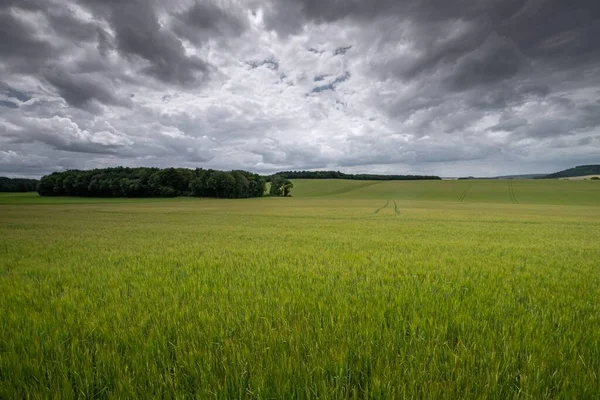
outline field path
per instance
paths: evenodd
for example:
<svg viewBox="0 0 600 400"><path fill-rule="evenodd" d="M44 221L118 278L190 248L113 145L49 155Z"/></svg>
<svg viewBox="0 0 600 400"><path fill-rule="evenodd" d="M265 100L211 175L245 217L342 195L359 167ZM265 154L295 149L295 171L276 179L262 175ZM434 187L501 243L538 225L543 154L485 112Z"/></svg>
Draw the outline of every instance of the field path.
<svg viewBox="0 0 600 400"><path fill-rule="evenodd" d="M394 210L396 214L400 214L400 209L399 209L397 204L395 200L393 200L394 206Z"/></svg>
<svg viewBox="0 0 600 400"><path fill-rule="evenodd" d="M519 204L518 200L516 198L514 191L514 185L513 181L509 179L508 181L509 193L511 200L514 204Z"/></svg>
<svg viewBox="0 0 600 400"><path fill-rule="evenodd" d="M463 191L459 197L458 201L461 202L463 202L467 196L469 192L473 185L473 184L474 183L470 182L466 189Z"/></svg>
<svg viewBox="0 0 600 400"><path fill-rule="evenodd" d="M387 200L384 206L380 208L378 208L375 212L375 214L378 214L379 212L387 207L389 203L389 200Z"/></svg>

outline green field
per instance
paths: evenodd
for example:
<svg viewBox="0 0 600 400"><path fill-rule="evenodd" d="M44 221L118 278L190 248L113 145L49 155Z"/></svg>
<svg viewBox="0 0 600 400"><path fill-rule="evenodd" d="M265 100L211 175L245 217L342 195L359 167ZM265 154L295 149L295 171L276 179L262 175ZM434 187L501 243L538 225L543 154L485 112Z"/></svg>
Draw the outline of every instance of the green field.
<svg viewBox="0 0 600 400"><path fill-rule="evenodd" d="M0 399L41 398L258 398L263 399L394 398L590 399L600 397L600 182L590 181L526 180L411 181L383 182L295 180L292 197L238 200L38 198L36 194L0 194Z"/></svg>
<svg viewBox="0 0 600 400"><path fill-rule="evenodd" d="M299 180L294 182L293 196L298 197L331 197L353 199L385 199L425 201L430 200L469 203L473 202L496 203L572 205L600 205L600 182L583 181L558 182L554 180L459 180L437 181L356 181L334 180Z"/></svg>

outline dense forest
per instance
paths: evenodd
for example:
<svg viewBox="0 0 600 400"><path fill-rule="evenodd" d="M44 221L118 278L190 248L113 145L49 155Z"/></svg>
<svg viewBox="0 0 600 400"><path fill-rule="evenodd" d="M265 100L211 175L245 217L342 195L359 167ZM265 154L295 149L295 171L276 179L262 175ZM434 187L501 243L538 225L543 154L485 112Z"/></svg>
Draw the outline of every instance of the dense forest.
<svg viewBox="0 0 600 400"><path fill-rule="evenodd" d="M38 191L41 196L73 196L96 197L169 197L184 196L226 198L239 198L262 197L266 188L265 179L259 175L244 171L220 171L216 170L172 168L165 169L153 168L132 168L118 167L116 168L96 169L87 171L71 170L64 172L58 172L42 177L39 186Z"/></svg>
<svg viewBox="0 0 600 400"><path fill-rule="evenodd" d="M268 177L268 181L272 180L275 176L280 176L289 179L338 179L361 180L442 180L439 176L402 175L387 175L365 174L347 174L337 171L283 171Z"/></svg>
<svg viewBox="0 0 600 400"><path fill-rule="evenodd" d="M542 179L563 178L576 177L580 176L595 175L600 174L600 165L583 165L572 168L544 176Z"/></svg>
<svg viewBox="0 0 600 400"><path fill-rule="evenodd" d="M0 192L29 192L36 191L39 181L34 179L26 179L14 178L0 177Z"/></svg>

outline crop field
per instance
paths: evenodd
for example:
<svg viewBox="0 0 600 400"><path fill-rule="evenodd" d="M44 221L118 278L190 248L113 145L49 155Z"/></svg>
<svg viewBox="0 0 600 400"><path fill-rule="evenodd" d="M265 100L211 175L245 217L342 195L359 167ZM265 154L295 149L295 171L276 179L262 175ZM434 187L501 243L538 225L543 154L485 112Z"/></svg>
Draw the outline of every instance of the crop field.
<svg viewBox="0 0 600 400"><path fill-rule="evenodd" d="M538 180L390 181L297 180L291 198L264 198L240 200L39 198L36 194L0 194L0 399L42 398L313 399L374 398L378 399L535 398L591 399L600 397L600 182L594 181Z"/></svg>

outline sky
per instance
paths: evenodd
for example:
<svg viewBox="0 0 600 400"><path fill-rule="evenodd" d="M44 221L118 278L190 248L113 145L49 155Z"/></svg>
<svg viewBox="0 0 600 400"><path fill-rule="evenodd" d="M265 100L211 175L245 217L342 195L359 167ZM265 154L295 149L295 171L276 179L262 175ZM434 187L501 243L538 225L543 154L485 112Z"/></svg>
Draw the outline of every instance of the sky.
<svg viewBox="0 0 600 400"><path fill-rule="evenodd" d="M0 176L38 177L58 170L134 166L242 169L265 174L283 170L338 170L351 173L430 174L445 176L484 176L552 172L577 165L600 163L600 1L594 0L25 0L0 0Z"/></svg>

